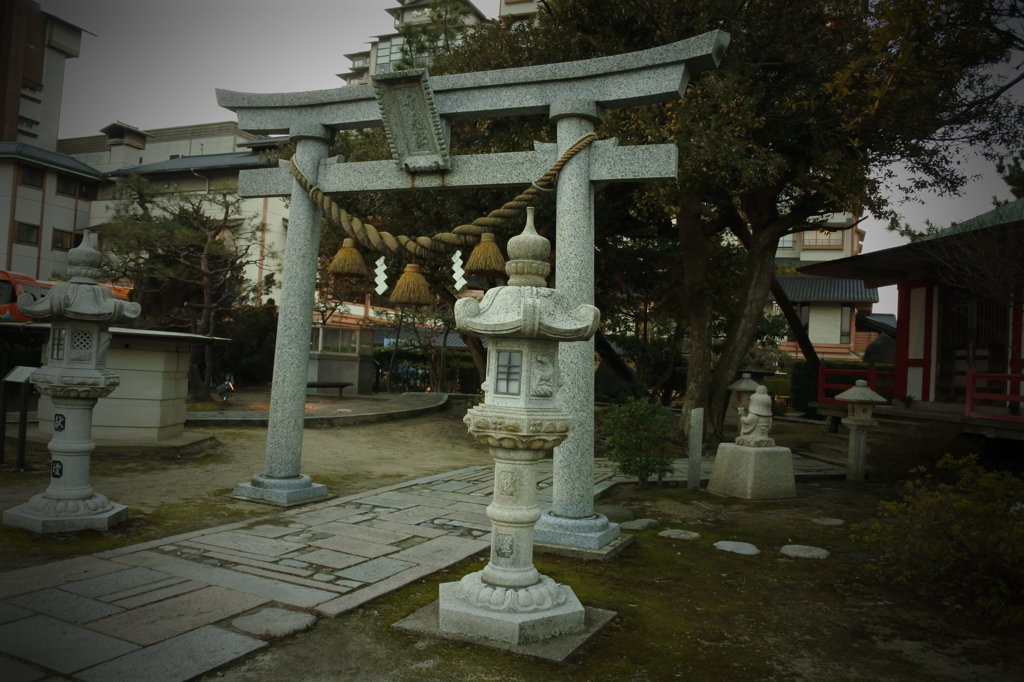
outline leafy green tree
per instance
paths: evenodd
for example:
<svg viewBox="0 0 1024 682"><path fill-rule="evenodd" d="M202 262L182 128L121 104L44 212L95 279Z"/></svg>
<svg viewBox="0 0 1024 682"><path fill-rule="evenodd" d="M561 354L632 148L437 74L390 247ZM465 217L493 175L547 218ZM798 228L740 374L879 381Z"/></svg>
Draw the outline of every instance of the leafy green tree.
<svg viewBox="0 0 1024 682"><path fill-rule="evenodd" d="M113 216L104 227L105 270L112 279L126 279L132 283L132 298L142 304L144 325L154 328L182 330L205 336L215 336L222 315L236 306L252 302L256 284L243 276L246 267L259 261L255 251L263 227L241 212L241 202L233 187L214 187L208 192L162 192L141 177L130 176L117 184ZM212 342L193 346L189 372L189 390L192 400L207 400L210 386L220 377ZM265 291L273 286L273 275L269 275L262 284Z"/></svg>
<svg viewBox="0 0 1024 682"><path fill-rule="evenodd" d="M411 22L403 24L397 30L404 40L401 51L401 58L396 68L401 69L429 66L434 55L449 51L460 42L470 10L464 0L432 0L427 10L427 21L415 23Z"/></svg>
<svg viewBox="0 0 1024 682"><path fill-rule="evenodd" d="M754 341L773 274L774 254L781 236L820 228L823 215L844 212L894 218L887 192L899 163L912 170L913 179L903 190L956 192L966 181L956 159L966 145L997 146L1019 141L1024 115L1005 95L1019 79L1000 77L991 67L1006 63L1020 47L1020 33L1013 20L1020 17L1021 3L1001 0L896 0L795 3L778 0L673 2L669 0L622 0L618 2L547 0L533 26L497 22L472 34L461 48L435 60L434 72L467 71L581 59L654 47L718 28L731 33L732 41L721 67L690 84L684 102L607 113L599 132L627 143L675 141L680 150L678 181L637 188L631 210L664 234L674 234L679 303L686 319L689 349L687 406L708 405L712 424L721 427L729 383ZM723 232L731 232L746 248L743 280L724 346L711 375L713 314L710 308L717 266L712 256Z"/></svg>

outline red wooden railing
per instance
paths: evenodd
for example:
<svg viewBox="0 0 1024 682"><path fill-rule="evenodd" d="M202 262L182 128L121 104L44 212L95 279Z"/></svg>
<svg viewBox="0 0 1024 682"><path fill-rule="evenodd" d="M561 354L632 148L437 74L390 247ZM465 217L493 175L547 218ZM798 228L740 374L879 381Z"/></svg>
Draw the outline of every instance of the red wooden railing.
<svg viewBox="0 0 1024 682"><path fill-rule="evenodd" d="M1024 395L1021 395L1020 388L1024 378L1024 374L1007 374L983 373L972 370L968 370L966 374L966 387L965 414L969 417L993 420L1020 422L1024 423L1024 414L997 414L977 411L975 403L979 400L990 400L1012 404L1018 404L1024 403ZM1001 381L1008 382L1008 393L998 393L978 392L978 381Z"/></svg>
<svg viewBox="0 0 1024 682"><path fill-rule="evenodd" d="M843 402L829 396L827 390L845 390L854 386L856 380L863 379L867 381L867 386L872 390L887 398L890 405L894 397L895 372L879 372L873 367L866 369L851 369L847 370L826 368L823 364L819 367L818 378L818 388L817 401L823 403L843 404ZM852 377L848 383L826 383L826 377L836 375ZM888 385L878 385L878 379L893 379Z"/></svg>

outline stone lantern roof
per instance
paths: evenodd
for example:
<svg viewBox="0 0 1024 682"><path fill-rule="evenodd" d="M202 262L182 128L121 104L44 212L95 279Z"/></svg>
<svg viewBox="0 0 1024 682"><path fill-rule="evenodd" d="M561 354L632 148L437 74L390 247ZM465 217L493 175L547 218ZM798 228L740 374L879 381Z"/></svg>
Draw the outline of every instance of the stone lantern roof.
<svg viewBox="0 0 1024 682"><path fill-rule="evenodd" d="M886 403L887 399L868 388L866 380L856 380L855 386L835 396L835 399L846 402L861 403Z"/></svg>
<svg viewBox="0 0 1024 682"><path fill-rule="evenodd" d="M71 277L71 282L55 284L42 298L37 300L30 294L22 294L18 299L18 310L32 319L57 322L68 320L89 321L109 325L114 324L135 323L141 312L140 304L116 299L109 288L97 285L96 278L101 272L102 255L92 247L89 231L84 230L81 245L68 251L68 273Z"/></svg>
<svg viewBox="0 0 1024 682"><path fill-rule="evenodd" d="M491 288L480 303L471 298L459 299L454 310L457 329L472 336L533 338L557 341L578 341L590 339L596 331L600 321L600 311L592 305L583 305L573 308L561 292L547 287L545 278L551 269L546 257L550 254L550 242L536 232L533 221L533 206L527 209L527 223L523 233L509 240L507 248L510 259L506 265L509 281L508 286Z"/></svg>

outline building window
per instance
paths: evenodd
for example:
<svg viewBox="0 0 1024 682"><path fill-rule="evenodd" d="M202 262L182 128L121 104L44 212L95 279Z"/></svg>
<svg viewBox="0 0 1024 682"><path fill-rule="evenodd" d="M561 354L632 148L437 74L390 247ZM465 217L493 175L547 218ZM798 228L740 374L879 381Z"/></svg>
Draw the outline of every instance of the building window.
<svg viewBox="0 0 1024 682"><path fill-rule="evenodd" d="M33 187L41 188L43 185L44 171L39 168L27 166L21 166L21 184Z"/></svg>
<svg viewBox="0 0 1024 682"><path fill-rule="evenodd" d="M778 249L788 249L794 247L794 236L791 234L787 234L780 238L778 245Z"/></svg>
<svg viewBox="0 0 1024 682"><path fill-rule="evenodd" d="M333 327L314 327L311 334L311 351L326 353L356 353L356 338L353 330Z"/></svg>
<svg viewBox="0 0 1024 682"><path fill-rule="evenodd" d="M828 231L823 229L821 230L804 232L804 246L834 248L842 248L844 241L844 232L840 231Z"/></svg>
<svg viewBox="0 0 1024 682"><path fill-rule="evenodd" d="M22 223L18 223L17 228L16 241L23 244L38 245L39 239L39 226Z"/></svg>
<svg viewBox="0 0 1024 682"><path fill-rule="evenodd" d="M98 187L96 183L80 182L78 188L78 198L88 201L93 201L97 199L98 193Z"/></svg>
<svg viewBox="0 0 1024 682"><path fill-rule="evenodd" d="M57 178L56 193L74 197L76 195L77 185L76 177L62 174L58 174Z"/></svg>
<svg viewBox="0 0 1024 682"><path fill-rule="evenodd" d="M841 309L840 344L849 344L851 341L851 323L852 311L850 306L844 306Z"/></svg>
<svg viewBox="0 0 1024 682"><path fill-rule="evenodd" d="M181 154L172 154L169 156L169 160L173 160L176 159L181 158Z"/></svg>
<svg viewBox="0 0 1024 682"><path fill-rule="evenodd" d="M516 395L520 394L520 385L522 362L522 352L498 352L498 361L495 392L501 394Z"/></svg>
<svg viewBox="0 0 1024 682"><path fill-rule="evenodd" d="M51 334L50 351L50 358L54 360L62 361L64 357L66 330L62 329L53 329Z"/></svg>
<svg viewBox="0 0 1024 682"><path fill-rule="evenodd" d="M63 230L59 230L55 228L52 233L52 242L51 247L56 250L68 250L72 248L74 240L74 234Z"/></svg>

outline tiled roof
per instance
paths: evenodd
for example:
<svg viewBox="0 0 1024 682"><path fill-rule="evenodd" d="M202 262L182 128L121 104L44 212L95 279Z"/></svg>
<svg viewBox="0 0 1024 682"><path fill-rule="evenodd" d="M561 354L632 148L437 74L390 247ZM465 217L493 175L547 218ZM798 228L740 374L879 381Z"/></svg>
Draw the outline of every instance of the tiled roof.
<svg viewBox="0 0 1024 682"><path fill-rule="evenodd" d="M244 141L236 145L236 147L247 147L249 148L257 146L262 146L272 144L278 144L289 141L288 136L276 136L274 137L263 137Z"/></svg>
<svg viewBox="0 0 1024 682"><path fill-rule="evenodd" d="M948 228L922 237L917 241L923 241L1000 225L1024 221L1024 198L997 207L993 210L959 223L955 223Z"/></svg>
<svg viewBox="0 0 1024 682"><path fill-rule="evenodd" d="M879 301L877 289L865 287L863 280L815 276L809 275L778 275L777 279L791 301L798 302L875 303Z"/></svg>
<svg viewBox="0 0 1024 682"><path fill-rule="evenodd" d="M78 175L102 180L103 174L90 166L72 157L56 152L43 149L23 143L13 142L0 142L0 158L16 158L46 166Z"/></svg>
<svg viewBox="0 0 1024 682"><path fill-rule="evenodd" d="M266 167L270 164L262 160L259 155L252 152L234 152L234 153L188 156L107 172L106 176L121 176L133 174L155 174L220 169L236 169Z"/></svg>

